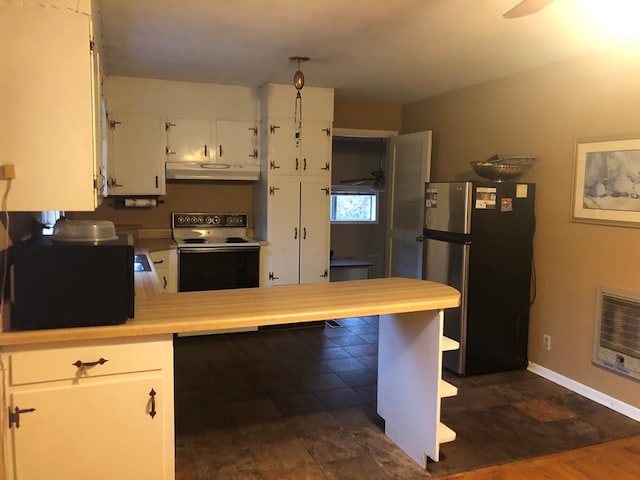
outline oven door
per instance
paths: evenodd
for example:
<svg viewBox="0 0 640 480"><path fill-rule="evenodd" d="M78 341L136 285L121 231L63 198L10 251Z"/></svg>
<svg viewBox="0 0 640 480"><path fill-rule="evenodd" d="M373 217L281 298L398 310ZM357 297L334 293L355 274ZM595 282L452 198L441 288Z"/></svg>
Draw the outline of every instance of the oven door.
<svg viewBox="0 0 640 480"><path fill-rule="evenodd" d="M259 287L259 253L260 247L237 247L218 247L212 248L202 247L178 249L178 290L179 292Z"/></svg>

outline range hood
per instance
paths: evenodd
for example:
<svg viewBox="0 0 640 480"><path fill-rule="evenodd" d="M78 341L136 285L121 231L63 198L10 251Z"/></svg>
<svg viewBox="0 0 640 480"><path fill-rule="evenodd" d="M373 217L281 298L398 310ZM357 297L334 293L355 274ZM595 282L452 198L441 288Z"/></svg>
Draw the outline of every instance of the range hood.
<svg viewBox="0 0 640 480"><path fill-rule="evenodd" d="M255 181L259 180L260 172L260 164L230 164L206 162L166 162L166 179L191 180L236 180Z"/></svg>

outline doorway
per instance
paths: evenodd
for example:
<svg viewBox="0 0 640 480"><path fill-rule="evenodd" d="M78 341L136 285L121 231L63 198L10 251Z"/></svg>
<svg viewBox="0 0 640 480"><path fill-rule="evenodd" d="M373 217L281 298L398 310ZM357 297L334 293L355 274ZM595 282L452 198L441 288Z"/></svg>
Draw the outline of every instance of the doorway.
<svg viewBox="0 0 640 480"><path fill-rule="evenodd" d="M387 171L389 137L349 136L334 135L332 157L332 192L355 192L375 195L376 209L376 221L348 221L340 222L332 221L330 247L335 265L337 259L352 259L368 265L368 278L384 278L386 225L387 211L386 190L373 172Z"/></svg>

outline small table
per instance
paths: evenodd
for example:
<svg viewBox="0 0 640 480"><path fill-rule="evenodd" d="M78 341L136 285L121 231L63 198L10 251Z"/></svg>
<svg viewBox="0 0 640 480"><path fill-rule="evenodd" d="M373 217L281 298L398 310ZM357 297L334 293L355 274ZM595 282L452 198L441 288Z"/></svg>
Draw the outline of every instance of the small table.
<svg viewBox="0 0 640 480"><path fill-rule="evenodd" d="M353 258L343 257L333 258L330 261L330 281L334 282L338 281L357 280L368 279L369 275L369 268L372 264L371 263Z"/></svg>

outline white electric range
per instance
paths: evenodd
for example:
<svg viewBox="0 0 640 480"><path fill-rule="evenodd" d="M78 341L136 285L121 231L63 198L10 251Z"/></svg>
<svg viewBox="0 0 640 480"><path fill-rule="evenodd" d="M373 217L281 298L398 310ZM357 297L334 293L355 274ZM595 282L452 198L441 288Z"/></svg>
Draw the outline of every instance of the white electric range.
<svg viewBox="0 0 640 480"><path fill-rule="evenodd" d="M259 258L260 246L259 242L247 236L247 215L243 213L171 213L172 236L178 247L178 288L179 292L259 287Z"/></svg>

